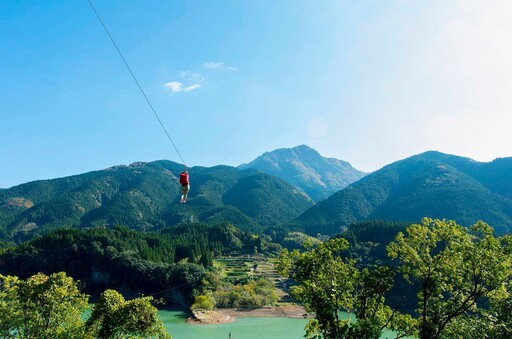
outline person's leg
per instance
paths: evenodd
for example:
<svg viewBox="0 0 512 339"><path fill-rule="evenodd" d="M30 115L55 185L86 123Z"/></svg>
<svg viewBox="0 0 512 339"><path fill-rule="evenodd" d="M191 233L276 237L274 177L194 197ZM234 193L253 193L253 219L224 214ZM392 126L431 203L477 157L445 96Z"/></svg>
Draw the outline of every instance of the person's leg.
<svg viewBox="0 0 512 339"><path fill-rule="evenodd" d="M184 201L182 202L186 202L188 195L188 193L190 189L190 184L186 186L183 187L185 187L184 194Z"/></svg>
<svg viewBox="0 0 512 339"><path fill-rule="evenodd" d="M182 186L182 193L180 201L180 203L184 203L186 200L186 190L187 192L186 187L188 186Z"/></svg>

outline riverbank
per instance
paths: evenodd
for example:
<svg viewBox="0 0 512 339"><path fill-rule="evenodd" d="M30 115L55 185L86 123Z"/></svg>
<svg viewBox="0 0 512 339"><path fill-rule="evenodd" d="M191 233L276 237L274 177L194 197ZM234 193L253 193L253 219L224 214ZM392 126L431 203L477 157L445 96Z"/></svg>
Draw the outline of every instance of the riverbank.
<svg viewBox="0 0 512 339"><path fill-rule="evenodd" d="M187 323L192 324L220 324L234 322L237 318L254 317L272 317L299 318L303 318L306 312L303 306L291 304L282 305L273 307L265 307L257 309L247 310L241 310L230 308L217 309L214 311L195 311L194 316L187 319Z"/></svg>

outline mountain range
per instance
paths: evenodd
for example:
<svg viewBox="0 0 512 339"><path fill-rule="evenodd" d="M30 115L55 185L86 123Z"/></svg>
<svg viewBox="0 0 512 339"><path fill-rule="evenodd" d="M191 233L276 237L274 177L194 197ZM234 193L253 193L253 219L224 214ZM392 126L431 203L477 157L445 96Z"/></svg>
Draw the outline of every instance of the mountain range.
<svg viewBox="0 0 512 339"><path fill-rule="evenodd" d="M227 222L243 230L259 233L270 227L279 226L312 234L338 234L355 222L377 220L417 222L424 217L452 219L467 227L480 219L488 223L499 233L512 233L512 158L502 158L489 162L478 162L471 159L432 151L413 156L390 164L368 175L354 169L347 162L322 157L314 150L304 145L289 149L281 149L264 154L250 163L239 167L222 166L190 168L191 190L187 204L179 204L180 188L177 177L184 166L167 160L116 166L102 170L58 179L33 181L0 191L0 240L21 241L55 228L64 227L110 227L121 225L138 230L154 230L193 221L209 223ZM319 199L333 190L336 185L347 186L315 204L310 196Z"/></svg>
<svg viewBox="0 0 512 339"><path fill-rule="evenodd" d="M180 188L177 177L183 169L182 165L169 161L156 161L147 163L140 162L58 179L35 181L0 191L0 234L6 239L23 240L57 227L83 227L123 225L137 230L148 230L166 226L176 225L184 221L201 221L211 223L222 221L229 222L242 229L258 232L262 228L280 224L297 216L314 204L305 194L295 187L280 179L253 169L241 170L230 166L196 167L188 169L191 176L191 190L186 204L179 204Z"/></svg>
<svg viewBox="0 0 512 339"><path fill-rule="evenodd" d="M356 221L377 220L416 222L424 217L453 219L466 227L481 219L493 226L498 233L511 233L512 226L512 158L503 158L485 163L462 157L430 151L388 165L370 174L312 207L289 224L292 228L298 228L310 234L336 234Z"/></svg>
<svg viewBox="0 0 512 339"><path fill-rule="evenodd" d="M315 201L319 201L325 199L331 195L366 175L367 174L354 168L346 161L321 156L317 151L305 145L301 145L293 148L284 148L265 153L249 163L240 165L239 168L243 169L248 168L254 168L282 179L300 188L310 197Z"/></svg>

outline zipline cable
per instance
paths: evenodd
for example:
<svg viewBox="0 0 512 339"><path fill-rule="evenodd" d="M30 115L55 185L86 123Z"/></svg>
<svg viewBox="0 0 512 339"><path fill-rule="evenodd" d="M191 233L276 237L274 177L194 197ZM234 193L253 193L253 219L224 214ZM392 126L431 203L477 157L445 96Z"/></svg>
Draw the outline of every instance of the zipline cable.
<svg viewBox="0 0 512 339"><path fill-rule="evenodd" d="M91 0L87 0L95 14L111 41L118 53L131 75L145 99L150 108L153 113L170 141L186 169L188 167L185 162L175 143L174 142L171 137L154 108L144 91L140 84L117 45L93 4L92 4Z"/></svg>
<svg viewBox="0 0 512 339"><path fill-rule="evenodd" d="M114 40L95 7L91 1L92 0L87 0L89 4L105 31L118 53L129 72L137 85L137 86L144 97L148 105L164 131L167 137L173 146L175 150L180 158L185 168L189 168L186 163L173 140L168 132L150 101L145 93L143 89L120 50ZM195 283L202 279L202 277L191 282L186 283L158 292L148 295L153 296L173 290L182 287Z"/></svg>

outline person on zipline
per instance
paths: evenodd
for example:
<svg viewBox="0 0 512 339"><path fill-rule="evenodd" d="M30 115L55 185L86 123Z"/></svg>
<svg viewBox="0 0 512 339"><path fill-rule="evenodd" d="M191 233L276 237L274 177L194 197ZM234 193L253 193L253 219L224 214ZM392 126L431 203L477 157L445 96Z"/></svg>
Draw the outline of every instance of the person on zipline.
<svg viewBox="0 0 512 339"><path fill-rule="evenodd" d="M187 169L184 170L186 171L181 172L180 175L180 179L179 181L181 185L182 189L182 193L180 201L180 203L186 203L187 198L189 190L190 190L189 175Z"/></svg>

